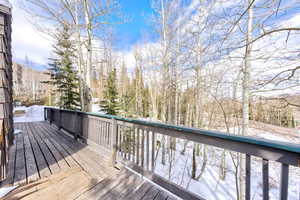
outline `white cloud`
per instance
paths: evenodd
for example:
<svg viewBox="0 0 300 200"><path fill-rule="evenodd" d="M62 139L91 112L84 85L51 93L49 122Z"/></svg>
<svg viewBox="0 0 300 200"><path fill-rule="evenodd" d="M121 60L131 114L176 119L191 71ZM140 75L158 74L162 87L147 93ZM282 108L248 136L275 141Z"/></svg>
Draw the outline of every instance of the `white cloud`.
<svg viewBox="0 0 300 200"><path fill-rule="evenodd" d="M47 64L49 56L52 46L50 39L44 34L42 34L35 29L34 25L30 23L27 19L28 19L28 15L18 5L18 0L11 0L12 6L13 6L12 13L13 18L12 25L12 42L13 60L24 60L26 54L30 60L30 61L38 64L43 65Z"/></svg>
<svg viewBox="0 0 300 200"><path fill-rule="evenodd" d="M281 22L280 25L280 27L285 27L283 28L290 27L298 27L300 24L300 16L298 12L297 14L296 14L290 18Z"/></svg>

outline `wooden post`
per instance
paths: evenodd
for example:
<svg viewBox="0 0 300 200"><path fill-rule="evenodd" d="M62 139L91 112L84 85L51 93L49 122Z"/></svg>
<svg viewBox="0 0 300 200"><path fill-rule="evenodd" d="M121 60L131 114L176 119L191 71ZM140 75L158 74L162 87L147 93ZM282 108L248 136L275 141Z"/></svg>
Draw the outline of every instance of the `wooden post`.
<svg viewBox="0 0 300 200"><path fill-rule="evenodd" d="M280 185L280 200L287 200L288 194L288 188L289 172L289 165L285 164L282 164L281 167Z"/></svg>
<svg viewBox="0 0 300 200"><path fill-rule="evenodd" d="M247 154L246 155L246 165L245 163L246 170L245 189L245 198L246 200L250 200L251 198L251 156Z"/></svg>
<svg viewBox="0 0 300 200"><path fill-rule="evenodd" d="M76 127L74 131L74 140L77 141L79 137L81 130L82 122L81 117L79 112L77 112L76 115L76 120L75 120L76 122L75 127Z"/></svg>
<svg viewBox="0 0 300 200"><path fill-rule="evenodd" d="M59 131L62 127L62 112L59 108L59 123L58 121L59 127L58 125Z"/></svg>
<svg viewBox="0 0 300 200"><path fill-rule="evenodd" d="M118 133L117 126L117 122L113 117L112 121L111 132L111 136L110 140L111 138L112 148L112 155L111 160L112 158L111 163L113 167L116 163L117 157L118 146L117 141Z"/></svg>
<svg viewBox="0 0 300 200"><path fill-rule="evenodd" d="M49 113L50 115L49 119L50 125L52 124L53 112L54 111L50 108L49 112L50 111Z"/></svg>
<svg viewBox="0 0 300 200"><path fill-rule="evenodd" d="M263 191L263 200L269 200L269 164L268 160L264 159L262 161L262 175Z"/></svg>
<svg viewBox="0 0 300 200"><path fill-rule="evenodd" d="M47 119L46 115L47 111L47 108L44 108L44 121L48 120Z"/></svg>

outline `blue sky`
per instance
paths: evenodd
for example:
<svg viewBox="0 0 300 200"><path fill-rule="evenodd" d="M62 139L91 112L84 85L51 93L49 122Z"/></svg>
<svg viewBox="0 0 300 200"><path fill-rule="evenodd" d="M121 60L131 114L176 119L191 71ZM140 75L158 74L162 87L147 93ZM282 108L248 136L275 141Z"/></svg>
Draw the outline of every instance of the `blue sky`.
<svg viewBox="0 0 300 200"><path fill-rule="evenodd" d="M37 32L35 28L28 20L28 15L22 10L18 4L18 0L10 0L13 6L13 31L13 41L12 39L13 47L13 60L22 64L26 64L25 61L26 54L30 59L31 65L33 68L43 70L47 64L47 58L49 58L52 47L52 42L42 34ZM119 25L116 25L115 28L116 41L115 45L118 50L125 51L130 51L133 45L137 43L141 40L143 33L141 32L147 32L151 31L148 19L152 12L151 4L152 0L120 0L121 7L122 13L130 18L127 22Z"/></svg>
<svg viewBox="0 0 300 200"><path fill-rule="evenodd" d="M116 26L116 34L118 39L122 40L117 47L123 49L127 49L129 48L136 43L142 38L142 32L145 31L149 31L150 29L149 25L149 21L148 19L152 12L151 5L151 0L121 0L120 2L122 9L123 14L130 17L129 21L120 25Z"/></svg>

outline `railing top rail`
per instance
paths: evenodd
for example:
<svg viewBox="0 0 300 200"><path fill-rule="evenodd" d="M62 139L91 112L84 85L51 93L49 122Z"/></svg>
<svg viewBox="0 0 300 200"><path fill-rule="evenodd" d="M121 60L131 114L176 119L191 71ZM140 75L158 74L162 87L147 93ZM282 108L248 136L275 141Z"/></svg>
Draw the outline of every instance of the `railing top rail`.
<svg viewBox="0 0 300 200"><path fill-rule="evenodd" d="M162 123L148 121L126 118L112 115L108 115L92 112L86 112L70 110L54 108L52 107L44 107L48 109L60 110L66 112L73 112L88 115L117 120L135 124L140 125L159 128L187 133L191 133L196 134L208 136L236 142L251 144L258 145L264 147L276 149L294 153L300 154L300 145L295 144L286 142L282 142L271 140L266 139L243 136L217 131L213 131L202 129L191 128L187 127L171 125Z"/></svg>

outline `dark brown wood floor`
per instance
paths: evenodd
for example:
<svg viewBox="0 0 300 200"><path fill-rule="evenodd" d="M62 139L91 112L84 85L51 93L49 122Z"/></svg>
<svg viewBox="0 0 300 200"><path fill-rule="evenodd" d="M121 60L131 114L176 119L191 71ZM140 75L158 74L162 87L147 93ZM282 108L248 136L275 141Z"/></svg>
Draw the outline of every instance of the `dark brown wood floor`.
<svg viewBox="0 0 300 200"><path fill-rule="evenodd" d="M10 149L9 155L8 178L0 185L3 187L10 185L19 185L19 188L8 195L5 199L34 199L38 198L49 199L127 199L133 200L144 199L175 199L173 196L155 186L141 177L125 169L119 170L111 166L108 159L95 152L85 145L75 141L64 133L60 131L55 127L50 125L46 122L30 122L26 123L15 123L15 128L22 131L15 135L15 143Z"/></svg>

